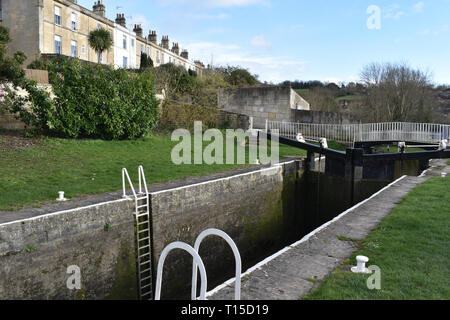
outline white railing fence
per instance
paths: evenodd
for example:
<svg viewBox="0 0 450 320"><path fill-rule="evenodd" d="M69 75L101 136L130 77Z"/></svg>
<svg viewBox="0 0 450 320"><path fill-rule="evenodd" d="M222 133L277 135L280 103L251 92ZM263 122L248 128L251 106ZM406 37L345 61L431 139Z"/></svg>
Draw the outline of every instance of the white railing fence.
<svg viewBox="0 0 450 320"><path fill-rule="evenodd" d="M438 143L444 140L450 140L450 125L415 123L403 123L399 122L389 123L353 124L337 125L339 124L311 124L299 123L281 122L266 120L266 132L278 131L280 135L288 138L295 139L300 132L306 140L317 141L324 138L342 143L346 143L378 141L401 141L431 143Z"/></svg>

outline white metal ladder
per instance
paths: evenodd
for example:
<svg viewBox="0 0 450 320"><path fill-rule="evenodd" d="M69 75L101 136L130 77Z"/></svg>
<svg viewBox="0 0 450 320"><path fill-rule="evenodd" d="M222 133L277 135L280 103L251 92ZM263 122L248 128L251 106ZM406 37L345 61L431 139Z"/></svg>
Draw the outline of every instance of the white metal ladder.
<svg viewBox="0 0 450 320"><path fill-rule="evenodd" d="M146 181L143 167L139 166L138 172L139 176L139 193L136 192L132 183L126 167L122 170L123 192L123 197L132 199L126 193L126 180L127 180L131 188L135 202L135 219L136 241L137 261L138 291L140 300L151 300L152 290L152 264L151 231L150 208L149 193Z"/></svg>

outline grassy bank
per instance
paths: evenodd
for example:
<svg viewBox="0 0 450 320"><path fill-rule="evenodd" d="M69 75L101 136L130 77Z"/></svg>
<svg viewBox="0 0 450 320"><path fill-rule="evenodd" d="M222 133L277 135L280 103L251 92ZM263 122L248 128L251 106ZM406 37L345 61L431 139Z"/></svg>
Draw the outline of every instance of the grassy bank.
<svg viewBox="0 0 450 320"><path fill-rule="evenodd" d="M64 190L70 199L85 194L96 194L121 190L121 168L128 168L132 179L136 182L138 165L144 165L147 179L149 184L169 181L194 176L198 176L235 169L243 165L175 165L171 160L171 154L173 147L178 143L171 141L170 136L155 135L134 141L72 140L45 138L39 141L29 139L20 139L20 143L15 142L13 146L7 143L12 138L0 134L0 177L0 210L15 210L27 205L56 199L58 191ZM302 155L302 151L280 145L280 157ZM226 159L226 151L223 158Z"/></svg>
<svg viewBox="0 0 450 320"><path fill-rule="evenodd" d="M393 299L397 300L410 299L450 299L450 236L448 232L450 228L450 179L435 178L420 186L407 196L370 236L363 242L355 241L362 247L358 252L329 278L323 282L317 290L304 298L308 300L338 300L343 299L354 300ZM369 275L356 275L348 271L350 265L356 265L356 255L364 255L370 257L369 266L375 265L381 268L381 290L368 290L366 283Z"/></svg>

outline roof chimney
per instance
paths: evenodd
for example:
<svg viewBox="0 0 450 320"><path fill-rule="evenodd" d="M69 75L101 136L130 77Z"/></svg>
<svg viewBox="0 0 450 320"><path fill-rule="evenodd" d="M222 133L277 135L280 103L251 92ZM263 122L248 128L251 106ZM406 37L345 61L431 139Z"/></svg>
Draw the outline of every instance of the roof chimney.
<svg viewBox="0 0 450 320"><path fill-rule="evenodd" d="M103 0L99 0L99 1L94 3L93 8L93 12L98 15L102 17L105 17L106 15L106 9L104 3L103 5Z"/></svg>
<svg viewBox="0 0 450 320"><path fill-rule="evenodd" d="M143 37L143 32L142 25L138 24L139 25L135 25L133 30L136 34L139 37Z"/></svg>
<svg viewBox="0 0 450 320"><path fill-rule="evenodd" d="M180 51L179 52L179 47L178 43L173 43L173 46L171 51L177 55L179 55Z"/></svg>
<svg viewBox="0 0 450 320"><path fill-rule="evenodd" d="M115 19L116 24L123 26L121 27L126 27L126 19L124 14L117 14L116 21Z"/></svg>
<svg viewBox="0 0 450 320"><path fill-rule="evenodd" d="M156 31L152 31L152 29L149 33L148 40L153 43L156 44L157 42L157 35Z"/></svg>
<svg viewBox="0 0 450 320"><path fill-rule="evenodd" d="M169 37L167 36L163 36L162 39L161 47L165 49L169 50Z"/></svg>
<svg viewBox="0 0 450 320"><path fill-rule="evenodd" d="M187 50L183 50L181 54L181 57L188 60L189 58L189 54Z"/></svg>

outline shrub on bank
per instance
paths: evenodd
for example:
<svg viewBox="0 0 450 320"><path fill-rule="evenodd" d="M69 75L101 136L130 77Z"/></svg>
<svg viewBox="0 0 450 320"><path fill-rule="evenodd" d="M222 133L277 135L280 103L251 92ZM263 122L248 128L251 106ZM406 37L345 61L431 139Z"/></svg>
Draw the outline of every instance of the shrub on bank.
<svg viewBox="0 0 450 320"><path fill-rule="evenodd" d="M20 112L21 118L24 122L35 127L50 135L69 138L98 138L108 140L133 139L146 135L157 123L159 114L158 109L159 103L155 97L153 76L148 73L132 73L125 70L115 70L106 66L83 64L76 60L62 58L54 61L49 65L49 78L55 97L51 98L49 93L37 88L29 81L23 84L29 95L27 99L32 104L30 109L25 107L25 101L16 104L16 111Z"/></svg>

